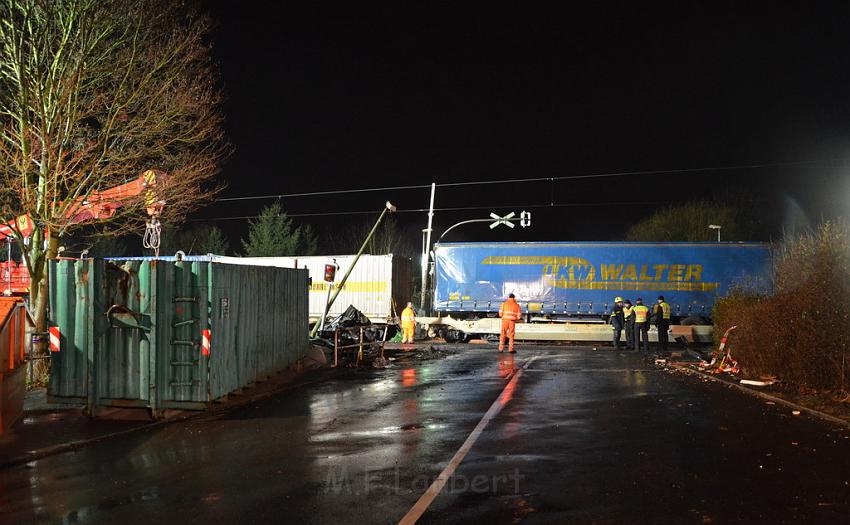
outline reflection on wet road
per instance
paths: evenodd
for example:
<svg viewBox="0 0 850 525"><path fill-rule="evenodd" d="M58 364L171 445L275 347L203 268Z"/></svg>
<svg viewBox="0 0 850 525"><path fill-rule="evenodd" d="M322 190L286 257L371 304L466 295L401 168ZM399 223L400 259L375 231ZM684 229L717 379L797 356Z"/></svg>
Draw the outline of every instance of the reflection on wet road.
<svg viewBox="0 0 850 525"><path fill-rule="evenodd" d="M842 522L850 513L850 441L848 433L720 387L665 373L629 354L567 347L526 347L514 355L497 353L492 348L469 345L442 359L403 359L387 369L332 372L324 382L284 392L269 400L210 419L177 424L119 438L0 472L0 524L53 523L160 523L394 523L404 516L444 467L502 392L504 404L419 522L426 523L551 523L611 523ZM538 356L507 392L509 381L531 356Z"/></svg>

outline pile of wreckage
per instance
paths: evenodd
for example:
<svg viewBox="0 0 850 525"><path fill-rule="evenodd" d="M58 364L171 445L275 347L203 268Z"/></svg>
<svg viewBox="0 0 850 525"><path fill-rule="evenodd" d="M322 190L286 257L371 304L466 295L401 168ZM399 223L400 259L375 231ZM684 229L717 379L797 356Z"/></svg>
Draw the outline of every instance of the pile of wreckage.
<svg viewBox="0 0 850 525"><path fill-rule="evenodd" d="M398 330L398 326L391 324L372 324L369 318L351 304L343 313L327 322L320 327L312 343L327 347L333 351L332 366L358 366L364 363L373 363L377 360L383 360L384 348L386 342L392 339Z"/></svg>

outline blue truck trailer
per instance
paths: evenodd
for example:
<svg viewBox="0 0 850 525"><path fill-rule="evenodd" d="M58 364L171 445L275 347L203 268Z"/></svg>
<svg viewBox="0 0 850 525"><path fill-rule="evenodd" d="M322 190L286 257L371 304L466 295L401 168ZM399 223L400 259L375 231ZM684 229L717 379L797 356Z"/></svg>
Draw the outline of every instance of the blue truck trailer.
<svg viewBox="0 0 850 525"><path fill-rule="evenodd" d="M634 300L640 296L648 304L655 302L657 296L663 295L672 308L672 315L680 320L689 317L710 318L715 299L737 286L763 291L770 288L770 246L763 243L719 243L528 242L524 243L447 243L434 246L435 265L434 308L439 316L449 315L458 319L493 316L509 293L514 293L524 312L539 319L602 318L609 312L617 296Z"/></svg>

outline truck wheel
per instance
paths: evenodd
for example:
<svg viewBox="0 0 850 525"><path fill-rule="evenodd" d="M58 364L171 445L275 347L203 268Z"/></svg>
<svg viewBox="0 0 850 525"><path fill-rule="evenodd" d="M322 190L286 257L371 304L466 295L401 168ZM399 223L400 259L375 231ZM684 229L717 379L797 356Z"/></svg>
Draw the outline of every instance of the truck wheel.
<svg viewBox="0 0 850 525"><path fill-rule="evenodd" d="M444 338L447 343L459 343L468 341L468 337L463 331L452 329L450 329L445 332Z"/></svg>

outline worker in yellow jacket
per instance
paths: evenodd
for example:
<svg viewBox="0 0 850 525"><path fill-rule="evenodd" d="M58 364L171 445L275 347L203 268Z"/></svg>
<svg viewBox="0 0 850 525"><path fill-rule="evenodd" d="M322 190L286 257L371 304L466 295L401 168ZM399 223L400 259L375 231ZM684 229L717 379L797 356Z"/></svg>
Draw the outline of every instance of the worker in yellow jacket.
<svg viewBox="0 0 850 525"><path fill-rule="evenodd" d="M512 292L501 306L499 312L499 316L501 319L501 327L498 351L503 353L504 349L505 338L509 338L509 353L515 353L514 347L515 331L515 323L520 320L522 315L520 305L515 301L515 296Z"/></svg>
<svg viewBox="0 0 850 525"><path fill-rule="evenodd" d="M624 331L626 335L626 346L627 350L633 350L635 346L634 332L635 320L634 308L630 300L626 298L623 302Z"/></svg>
<svg viewBox="0 0 850 525"><path fill-rule="evenodd" d="M412 302L408 302L406 307L402 312L401 316L402 338L402 343L414 343L414 334L416 325L415 316Z"/></svg>
<svg viewBox="0 0 850 525"><path fill-rule="evenodd" d="M634 321L634 340L636 349L648 354L649 350L649 344L648 333L650 322L650 309L643 302L641 298L636 298L636 304L633 309Z"/></svg>
<svg viewBox="0 0 850 525"><path fill-rule="evenodd" d="M668 332L671 322L671 307L665 300L664 296L658 296L657 304L653 306L653 318L654 322L657 326L659 347L662 352L666 352L668 343Z"/></svg>

